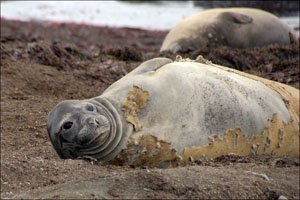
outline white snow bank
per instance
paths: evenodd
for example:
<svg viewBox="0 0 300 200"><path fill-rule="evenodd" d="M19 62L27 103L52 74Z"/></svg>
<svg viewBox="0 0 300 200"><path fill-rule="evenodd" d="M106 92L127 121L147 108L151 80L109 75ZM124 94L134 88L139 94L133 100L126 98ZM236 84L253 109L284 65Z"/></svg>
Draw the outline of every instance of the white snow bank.
<svg viewBox="0 0 300 200"><path fill-rule="evenodd" d="M137 2L133 3L117 1L1 1L1 17L25 21L33 20L82 23L97 25L104 25L118 27L124 27L141 28L155 30L169 30L179 21L185 17L197 12L204 10L200 7L194 7L192 1L160 1L155 3L143 2ZM299 32L299 16L294 17L286 17L280 18L294 28L298 26L298 34Z"/></svg>
<svg viewBox="0 0 300 200"><path fill-rule="evenodd" d="M114 1L11 1L1 2L1 16L10 19L15 19L24 21L35 20L42 20L64 22L68 22L83 23L97 25L105 25L119 27L129 27L150 29L163 30L167 30L174 26L176 23L184 17L202 10L201 8L193 7L192 2L171 2L149 3L133 3Z"/></svg>

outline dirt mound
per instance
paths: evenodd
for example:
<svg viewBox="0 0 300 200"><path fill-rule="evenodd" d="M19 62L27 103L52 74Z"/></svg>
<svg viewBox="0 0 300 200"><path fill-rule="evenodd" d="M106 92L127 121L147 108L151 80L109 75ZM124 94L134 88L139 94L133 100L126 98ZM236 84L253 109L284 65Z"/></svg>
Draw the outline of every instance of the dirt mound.
<svg viewBox="0 0 300 200"><path fill-rule="evenodd" d="M215 160L199 160L177 168L164 169L150 168L131 168L127 166L99 165L84 160L65 160L59 159L52 146L46 131L46 116L57 102L67 99L84 99L100 95L107 87L139 65L142 61L159 56L165 56L173 59L177 56L168 52L159 53L160 46L167 32L163 32L124 28L95 27L84 25L10 21L1 18L1 177L1 198L11 198L17 195L28 195L34 197L62 198L65 192L79 187L86 198L94 198L99 197L97 193L90 193L84 189L103 187L101 191L108 197L121 198L256 198L273 199L283 195L289 198L299 198L299 162L288 158L250 157L221 157ZM299 88L299 48L294 46L283 46L273 45L267 47L241 50L222 47L209 47L187 54L182 52L182 56L191 57L200 54L216 63L225 65L286 83ZM60 191L59 188L67 188L59 193L51 193L50 190ZM77 198L83 197L78 193Z"/></svg>
<svg viewBox="0 0 300 200"><path fill-rule="evenodd" d="M228 165L221 168L208 166L193 166L181 167L170 169L129 169L125 172L99 179L91 179L87 181L78 181L65 184L59 184L32 191L28 194L19 196L27 198L79 198L103 198L110 199L114 198L127 199L142 199L146 198L153 199L196 199L200 197L204 198L225 199L276 199L288 189L289 183L288 179L293 179L293 174L298 172L293 168L272 168L271 170L266 166L258 166L246 164L238 164L234 165ZM277 173L285 172L288 176L280 175L280 177ZM297 192L295 191L288 196L296 196Z"/></svg>

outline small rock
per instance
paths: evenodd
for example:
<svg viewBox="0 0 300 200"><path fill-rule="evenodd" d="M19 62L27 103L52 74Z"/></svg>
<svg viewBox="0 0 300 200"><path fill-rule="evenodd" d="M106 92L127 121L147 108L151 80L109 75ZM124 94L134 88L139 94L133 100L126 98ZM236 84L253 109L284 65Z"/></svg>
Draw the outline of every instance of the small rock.
<svg viewBox="0 0 300 200"><path fill-rule="evenodd" d="M278 200L288 200L288 198L282 195L281 194L278 198Z"/></svg>

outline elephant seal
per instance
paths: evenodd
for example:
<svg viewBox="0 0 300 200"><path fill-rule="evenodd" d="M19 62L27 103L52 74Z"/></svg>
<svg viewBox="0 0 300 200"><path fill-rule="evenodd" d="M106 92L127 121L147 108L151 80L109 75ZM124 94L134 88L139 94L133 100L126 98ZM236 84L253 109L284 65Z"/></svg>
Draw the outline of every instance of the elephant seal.
<svg viewBox="0 0 300 200"><path fill-rule="evenodd" d="M227 46L237 48L257 47L275 43L284 44L299 43L295 33L288 25L272 14L262 10L249 8L216 8L197 13L182 20L168 33L163 42L160 51L171 51L174 53L181 51L197 50L210 44Z"/></svg>
<svg viewBox="0 0 300 200"><path fill-rule="evenodd" d="M267 153L279 155L299 156L299 90L286 85L264 79L211 63L199 58L195 61L180 59L173 61L166 58L156 58L145 62L106 89L100 96L83 100L65 100L55 106L48 116L47 127L50 138L55 149L61 158L91 157L99 161L108 161L126 163L132 165L163 166L167 163L174 165L192 157L196 160L200 156L214 157L225 154L232 153L243 155L248 155L252 153Z"/></svg>

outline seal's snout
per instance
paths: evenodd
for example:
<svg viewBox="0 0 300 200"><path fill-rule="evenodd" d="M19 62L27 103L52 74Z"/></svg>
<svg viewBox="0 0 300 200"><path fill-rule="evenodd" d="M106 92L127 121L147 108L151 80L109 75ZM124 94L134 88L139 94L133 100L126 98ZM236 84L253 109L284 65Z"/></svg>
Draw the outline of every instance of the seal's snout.
<svg viewBox="0 0 300 200"><path fill-rule="evenodd" d="M93 125L98 126L100 125L100 120L94 117L88 117L86 120L89 125Z"/></svg>
<svg viewBox="0 0 300 200"><path fill-rule="evenodd" d="M82 116L81 123L81 124L85 124L91 127L107 127L109 126L109 122L107 118L105 116L98 114L97 115L93 114L88 114L87 116L83 117Z"/></svg>

